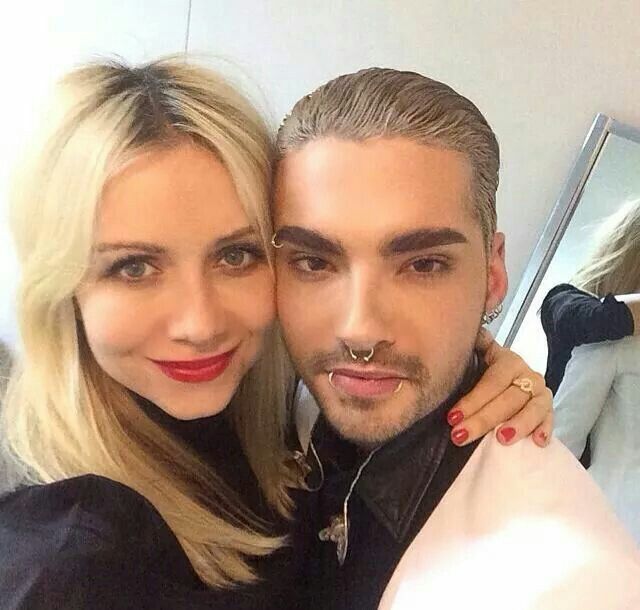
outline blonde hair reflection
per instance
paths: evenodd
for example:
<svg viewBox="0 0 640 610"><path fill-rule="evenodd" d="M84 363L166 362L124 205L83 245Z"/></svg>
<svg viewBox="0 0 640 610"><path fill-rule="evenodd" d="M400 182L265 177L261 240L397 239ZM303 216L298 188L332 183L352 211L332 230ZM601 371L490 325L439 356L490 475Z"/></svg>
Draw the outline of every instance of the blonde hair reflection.
<svg viewBox="0 0 640 610"><path fill-rule="evenodd" d="M18 300L21 353L10 381L2 416L2 436L30 480L45 483L89 473L105 476L129 486L148 499L171 527L203 582L215 587L256 579L248 560L274 551L283 540L265 534L264 526L244 508L236 494L205 464L143 413L127 391L99 368L86 342L72 299L89 265L96 212L105 181L128 161L152 147L170 146L187 138L215 153L229 170L248 217L261 236L267 253L272 230L268 210L272 149L266 126L253 106L217 74L173 56L135 68L116 62L101 62L76 69L60 81L53 111L47 116L48 132L16 183L12 204L12 223L22 274ZM285 393L290 373L279 333L274 327L260 359L245 378L230 405L232 419L251 466L270 504L285 515L291 506L286 488L289 478L283 440Z"/></svg>
<svg viewBox="0 0 640 610"><path fill-rule="evenodd" d="M619 210L606 219L596 234L594 245L587 261L572 280L573 284L602 298L609 293L621 295L640 292L640 200L632 200L621 206Z"/></svg>

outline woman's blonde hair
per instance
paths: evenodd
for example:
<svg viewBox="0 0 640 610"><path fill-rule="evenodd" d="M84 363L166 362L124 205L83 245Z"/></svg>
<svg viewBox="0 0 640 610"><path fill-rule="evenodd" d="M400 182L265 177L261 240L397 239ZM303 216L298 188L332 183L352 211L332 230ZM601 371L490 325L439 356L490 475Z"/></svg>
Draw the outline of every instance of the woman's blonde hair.
<svg viewBox="0 0 640 610"><path fill-rule="evenodd" d="M213 587L255 580L250 557L267 555L284 541L266 534L265 525L255 518L216 473L185 446L146 416L127 390L107 375L97 364L87 344L74 302L74 294L88 269L97 209L105 183L123 164L154 147L169 147L188 140L213 152L229 170L247 215L267 248L272 231L268 208L273 145L260 115L246 99L216 73L177 57L169 57L134 68L112 60L90 64L72 71L59 82L53 112L46 117L49 127L35 154L16 181L12 204L12 226L22 272L17 306L22 348L9 384L2 416L2 437L30 480L45 483L89 473L105 476L131 487L151 502L173 530L202 580ZM228 408L248 460L269 503L282 514L287 515L291 504L285 487L291 479L284 450L285 392L291 379L282 341L274 326L259 360L249 371Z"/></svg>
<svg viewBox="0 0 640 610"><path fill-rule="evenodd" d="M632 200L623 205L618 211L606 219L597 232L594 245L587 261L572 279L572 283L578 287L602 298L610 293L620 295L640 292L640 200Z"/></svg>

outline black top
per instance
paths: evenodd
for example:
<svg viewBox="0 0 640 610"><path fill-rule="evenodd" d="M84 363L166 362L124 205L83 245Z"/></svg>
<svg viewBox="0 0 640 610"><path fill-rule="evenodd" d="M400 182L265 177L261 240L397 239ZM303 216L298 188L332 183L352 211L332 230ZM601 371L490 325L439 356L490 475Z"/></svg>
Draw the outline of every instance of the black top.
<svg viewBox="0 0 640 610"><path fill-rule="evenodd" d="M298 607L296 569L300 564L297 548L286 547L255 564L263 579L260 583L224 590L209 589L200 581L172 531L152 505L132 489L103 477L87 475L46 485L26 487L0 498L0 609L85 610L216 608L244 610L277 608L281 610ZM140 405L156 420L193 448L204 460L215 464L216 470L242 497L258 516L271 522L275 533L285 534L289 527L268 508L235 434L224 414L193 421L176 420L146 401Z"/></svg>
<svg viewBox="0 0 640 610"><path fill-rule="evenodd" d="M314 429L313 440L324 469L324 482L320 491L303 508L308 512L298 520L307 525L309 538L315 541L309 553L307 588L309 599L305 607L326 610L375 610L395 568L406 550L454 481L477 446L479 440L461 449L450 442L450 428L446 421L447 411L461 395L460 390L438 408L378 450L363 469L348 503L348 546L343 565L339 562L336 542L319 540L318 532L327 527L335 516L342 514L345 497L367 455L353 445L337 436L322 417ZM471 381L475 382L477 375L471 375Z"/></svg>
<svg viewBox="0 0 640 610"><path fill-rule="evenodd" d="M560 284L549 291L542 304L540 312L542 325L547 339L548 350L547 365L545 376L546 384L555 395L562 380L573 350L578 345L621 339L634 334L634 321L630 310L625 304L616 300L614 296L609 294L601 301L595 296L568 284Z"/></svg>

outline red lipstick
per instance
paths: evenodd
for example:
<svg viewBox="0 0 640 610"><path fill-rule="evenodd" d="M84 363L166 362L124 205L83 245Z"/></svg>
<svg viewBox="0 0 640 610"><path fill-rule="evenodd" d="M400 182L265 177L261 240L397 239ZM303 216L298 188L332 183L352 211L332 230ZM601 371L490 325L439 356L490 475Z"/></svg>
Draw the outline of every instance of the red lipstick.
<svg viewBox="0 0 640 610"><path fill-rule="evenodd" d="M202 359L179 361L168 361L152 360L160 369L164 374L172 379L183 382L196 383L211 381L221 375L226 369L230 363L235 349L218 355Z"/></svg>

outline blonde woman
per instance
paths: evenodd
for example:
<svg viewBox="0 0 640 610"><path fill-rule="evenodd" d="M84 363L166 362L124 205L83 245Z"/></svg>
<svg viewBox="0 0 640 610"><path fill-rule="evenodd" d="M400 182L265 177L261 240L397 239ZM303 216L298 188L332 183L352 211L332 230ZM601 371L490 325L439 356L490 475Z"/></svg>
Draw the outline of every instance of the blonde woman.
<svg viewBox="0 0 640 610"><path fill-rule="evenodd" d="M13 227L22 273L18 304L21 346L2 411L2 438L23 478L20 488L0 499L0 608L296 608L296 570L302 563L306 539L290 525L291 493L302 477L285 446L288 399L294 383L276 330L268 206L271 169L271 142L262 120L247 100L216 74L171 57L135 69L111 62L77 68L60 82L55 106L47 118L48 129L13 191ZM469 442L509 416L519 438L537 429L542 446L551 424L544 399L525 404L527 395L507 390L517 374L533 374L519 358L485 339L490 374L456 411L455 426L467 426Z"/></svg>
<svg viewBox="0 0 640 610"><path fill-rule="evenodd" d="M558 436L577 457L582 456L589 438L591 455L589 472L604 491L620 518L640 545L640 443L637 438L640 427L640 411L638 400L640 393L640 337L629 336L622 339L578 346L574 350L555 398L555 410L558 427ZM633 293L640 293L640 201L632 201L624 206L605 223L597 238L593 253L574 280L578 287L598 296L613 294L627 295L633 308ZM594 333L595 320L581 320L585 328L581 334Z"/></svg>
<svg viewBox="0 0 640 610"><path fill-rule="evenodd" d="M640 264L640 251L638 247L640 232L640 206L638 201L629 201L603 223L596 237L593 251L588 260L572 280L572 284L561 284L552 288L545 297L540 310L541 322L548 342L548 355L545 379L549 388L555 394L562 380L573 349L579 345L619 339L640 333L640 286L638 282L638 268Z"/></svg>

